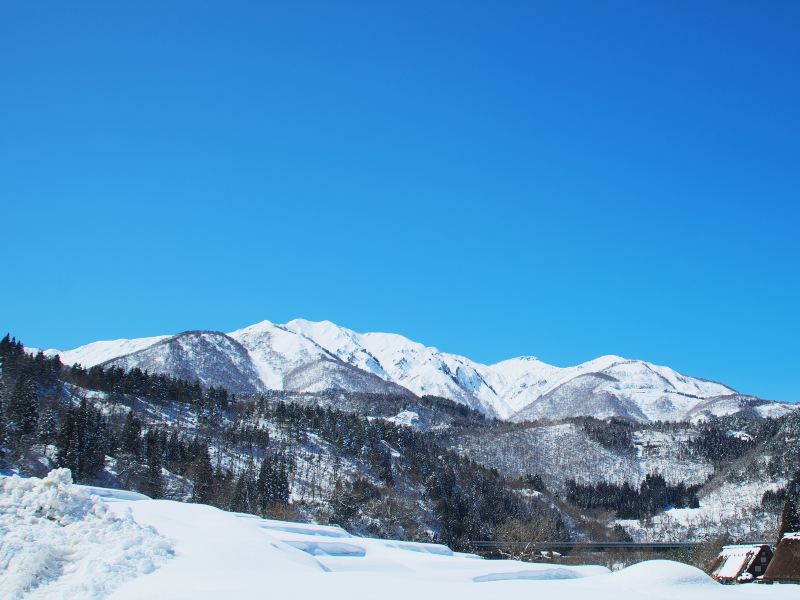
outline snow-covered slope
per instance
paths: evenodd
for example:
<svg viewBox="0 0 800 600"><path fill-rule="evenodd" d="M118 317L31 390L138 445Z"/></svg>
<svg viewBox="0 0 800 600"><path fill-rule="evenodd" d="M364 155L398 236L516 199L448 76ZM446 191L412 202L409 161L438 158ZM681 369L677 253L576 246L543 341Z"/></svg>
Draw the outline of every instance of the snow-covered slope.
<svg viewBox="0 0 800 600"><path fill-rule="evenodd" d="M752 396L736 394L708 398L694 405L686 414L686 420L697 421L705 420L711 417L719 417L741 412L747 412L756 417L769 417L776 418L784 415L796 409L795 405L784 403L767 401Z"/></svg>
<svg viewBox="0 0 800 600"><path fill-rule="evenodd" d="M87 368L107 361L114 358L139 351L172 336L158 336L133 339L123 339L95 342L67 351L52 349L44 350L45 354L49 356L59 355L62 363L67 365L80 364Z"/></svg>
<svg viewBox="0 0 800 600"><path fill-rule="evenodd" d="M102 364L117 366L127 370L137 367L153 373L164 373L190 380L199 380L204 386L222 386L234 393L254 394L266 389L259 372L250 357L247 350L234 339L221 333L215 332L196 331L183 333L172 337L164 338L151 345L132 353L108 360Z"/></svg>
<svg viewBox="0 0 800 600"><path fill-rule="evenodd" d="M119 600L148 598L193 599L269 598L276 597L342 600L380 599L391 600L459 598L465 600L545 598L615 600L622 595L632 598L680 598L684 600L714 600L732 597L787 599L796 596L796 586L721 586L695 567L668 561L648 561L611 574L605 567L529 563L507 560L484 560L473 555L457 553L442 545L357 537L338 527L265 520L249 515L226 512L203 505L157 500L114 490L84 489L69 484L63 471L42 480L0 480L3 534L12 533L15 544L1 544L0 567L16 567L0 569L0 595L4 598L110 598ZM45 513L32 509L44 505Z"/></svg>
<svg viewBox="0 0 800 600"><path fill-rule="evenodd" d="M407 390L383 378L356 368L306 337L289 330L284 326L276 325L267 320L233 332L229 335L247 349L267 388L314 392L330 389L339 389L352 392L393 393L407 394Z"/></svg>
<svg viewBox="0 0 800 600"><path fill-rule="evenodd" d="M449 398L502 418L551 417L584 415L599 416L625 416L640 420L680 420L699 399L735 393L733 389L721 384L685 376L667 367L615 356L604 356L573 367L559 368L532 357L521 357L490 365L481 364L462 356L442 352L435 348L422 345L397 334L371 333L360 334L327 321L315 322L298 319L285 324L286 329L304 336L351 364L406 387L418 395L430 394ZM604 385L588 386L585 375L598 374ZM558 402L548 395L557 390Z"/></svg>
<svg viewBox="0 0 800 600"><path fill-rule="evenodd" d="M284 389L284 379L287 373L311 363L332 358L328 352L312 341L288 331L268 321L264 321L233 332L229 335L247 349L266 387L272 389Z"/></svg>
<svg viewBox="0 0 800 600"><path fill-rule="evenodd" d="M208 350L217 357L207 363L217 365L229 346L231 366L224 369L226 386L240 390L283 389L295 391L315 391L335 389L381 393L406 393L440 396L469 406L490 416L518 420L586 415L600 417L620 416L641 420L681 420L709 414L726 414L732 403L710 400L737 395L735 390L723 384L686 376L664 366L608 355L572 367L555 367L532 357L521 357L487 365L388 333L359 333L327 321L315 322L297 319L282 325L266 321L226 334L214 334L236 343L201 345L181 355L181 360L170 361L160 355L176 338L165 337L99 342L59 354L67 364L76 360L87 366L109 362L166 372L220 385L224 380L208 375L203 354ZM791 410L790 406L761 402L761 413Z"/></svg>
<svg viewBox="0 0 800 600"><path fill-rule="evenodd" d="M616 447L603 444L578 423L556 423L523 424L516 427L495 428L490 434L480 429L454 428L445 434L447 445L473 460L488 467L498 469L505 477L520 478L533 473L540 475L548 491L565 494L567 481L572 480L584 485L605 482L621 485L625 483L637 488L648 474L659 473L671 484L683 483L687 485L704 484L714 472L713 462L690 451L691 441L696 438L697 429L691 428L664 433L646 424L634 432L629 444L620 444Z"/></svg>
<svg viewBox="0 0 800 600"><path fill-rule="evenodd" d="M495 416L503 417L511 413L503 402L485 381L476 368L478 364L464 357L440 352L436 347L427 347L397 334L381 333L370 333L360 334L327 321L317 322L297 319L285 324L286 329L313 341L341 359L361 369L403 386L418 395L434 395L450 399Z"/></svg>

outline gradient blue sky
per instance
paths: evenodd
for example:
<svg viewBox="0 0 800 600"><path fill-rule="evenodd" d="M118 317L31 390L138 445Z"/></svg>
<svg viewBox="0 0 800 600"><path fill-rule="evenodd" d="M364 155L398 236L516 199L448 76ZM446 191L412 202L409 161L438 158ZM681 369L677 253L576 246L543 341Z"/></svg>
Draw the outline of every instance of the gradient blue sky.
<svg viewBox="0 0 800 600"><path fill-rule="evenodd" d="M194 328L229 330L261 320L328 319L357 330L392 331L487 363L527 353L562 366L610 353L643 358L773 399L800 400L800 277L798 237L800 163L800 2L285 2L97 2L6 2L0 9L0 216L4 241L0 326L30 345L66 348L98 339L152 335Z"/></svg>

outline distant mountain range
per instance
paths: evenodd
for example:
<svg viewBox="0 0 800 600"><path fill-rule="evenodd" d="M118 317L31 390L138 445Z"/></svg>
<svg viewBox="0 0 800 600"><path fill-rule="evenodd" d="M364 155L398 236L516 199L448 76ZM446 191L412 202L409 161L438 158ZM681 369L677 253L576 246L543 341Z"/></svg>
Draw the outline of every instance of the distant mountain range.
<svg viewBox="0 0 800 600"><path fill-rule="evenodd" d="M254 394L271 389L304 392L331 390L400 395L427 395L443 397L468 406L491 417L514 421L581 416L632 418L638 422L692 420L747 411L759 416L778 416L794 409L795 405L779 403L740 394L727 385L681 374L671 368L615 356L603 356L576 366L560 368L526 355L489 365L423 345L396 334L356 332L327 321L315 322L297 319L282 325L264 321L227 334L214 331L188 331L175 335L96 342L70 350L45 350L48 355L59 354L65 364L99 365L141 369L199 381L205 386L222 386L237 394Z"/></svg>

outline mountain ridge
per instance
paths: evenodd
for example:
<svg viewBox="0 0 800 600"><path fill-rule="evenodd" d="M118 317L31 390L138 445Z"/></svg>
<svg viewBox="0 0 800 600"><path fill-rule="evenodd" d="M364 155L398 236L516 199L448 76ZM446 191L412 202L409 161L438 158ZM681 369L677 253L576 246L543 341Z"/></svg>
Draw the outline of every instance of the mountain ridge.
<svg viewBox="0 0 800 600"><path fill-rule="evenodd" d="M569 367L556 367L530 355L512 358L485 365L461 355L443 352L395 333L371 332L359 333L329 321L295 319L280 325L267 320L227 333L195 330L173 335L94 342L68 351L46 350L46 355L60 354L64 363L78 362L87 368L98 364L150 370L196 379L206 385L219 385L240 393L258 393L265 390L316 391L335 389L357 392L440 396L471 407L490 417L517 421L533 418L557 418L568 416L624 417L639 421L698 419L746 405L752 408L752 400L714 402L718 398L748 398L731 387L715 381L685 375L669 367L609 354ZM773 414L777 406L792 407L779 403L764 411Z"/></svg>

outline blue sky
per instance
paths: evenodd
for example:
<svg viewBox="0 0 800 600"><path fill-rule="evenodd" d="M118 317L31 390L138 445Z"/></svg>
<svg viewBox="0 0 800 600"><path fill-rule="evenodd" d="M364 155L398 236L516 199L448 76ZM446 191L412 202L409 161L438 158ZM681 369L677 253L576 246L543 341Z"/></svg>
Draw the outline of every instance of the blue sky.
<svg viewBox="0 0 800 600"><path fill-rule="evenodd" d="M328 319L357 330L390 330L487 363L526 353L563 366L610 353L650 360L770 398L800 401L800 278L798 236L800 165L800 5L796 2L268 2L6 3L0 10L0 196L4 251L0 327L33 346L70 347L98 339L152 335L194 328L229 330L261 320Z"/></svg>

